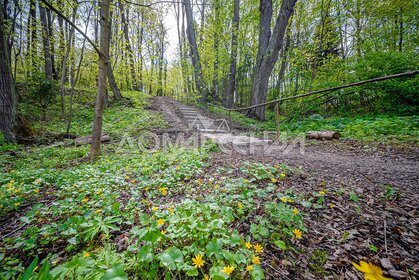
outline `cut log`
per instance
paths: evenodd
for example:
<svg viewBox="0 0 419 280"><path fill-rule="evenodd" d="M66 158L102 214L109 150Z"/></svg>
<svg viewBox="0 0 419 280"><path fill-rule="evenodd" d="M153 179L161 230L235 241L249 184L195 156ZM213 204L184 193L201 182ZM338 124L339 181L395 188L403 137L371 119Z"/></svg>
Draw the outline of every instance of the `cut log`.
<svg viewBox="0 0 419 280"><path fill-rule="evenodd" d="M326 140L340 139L340 133L335 131L310 131L306 133L306 137L309 139Z"/></svg>
<svg viewBox="0 0 419 280"><path fill-rule="evenodd" d="M92 142L92 136L90 135L91 136L80 137L75 139L76 144L81 145L87 144L91 144ZM110 137L108 135L102 134L100 138L100 142L106 142L110 141Z"/></svg>

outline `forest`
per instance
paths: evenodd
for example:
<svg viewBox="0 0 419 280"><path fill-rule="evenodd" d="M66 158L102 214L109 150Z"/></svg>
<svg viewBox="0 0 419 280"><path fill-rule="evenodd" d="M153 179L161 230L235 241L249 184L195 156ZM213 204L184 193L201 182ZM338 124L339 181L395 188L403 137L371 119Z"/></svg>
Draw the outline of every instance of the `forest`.
<svg viewBox="0 0 419 280"><path fill-rule="evenodd" d="M381 279L416 279L419 275L419 198L418 189L419 113L419 13L417 0L0 0L0 279Z"/></svg>

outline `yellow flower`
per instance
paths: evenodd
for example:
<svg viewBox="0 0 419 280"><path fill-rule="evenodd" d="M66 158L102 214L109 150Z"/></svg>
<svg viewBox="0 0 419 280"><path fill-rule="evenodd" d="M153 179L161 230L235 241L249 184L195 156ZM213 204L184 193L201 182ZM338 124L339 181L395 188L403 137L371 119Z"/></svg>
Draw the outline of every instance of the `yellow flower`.
<svg viewBox="0 0 419 280"><path fill-rule="evenodd" d="M292 203L293 201L293 200L289 198L288 200L287 198L287 202Z"/></svg>
<svg viewBox="0 0 419 280"><path fill-rule="evenodd" d="M164 224L164 220L160 218L160 220L159 218L157 222L158 224L160 226Z"/></svg>
<svg viewBox="0 0 419 280"><path fill-rule="evenodd" d="M247 271L251 271L253 268L253 266L252 265L248 265L246 268Z"/></svg>
<svg viewBox="0 0 419 280"><path fill-rule="evenodd" d="M244 179L244 183L248 183L250 181L248 179Z"/></svg>
<svg viewBox="0 0 419 280"><path fill-rule="evenodd" d="M99 213L102 212L102 209L97 209L95 212L95 213Z"/></svg>
<svg viewBox="0 0 419 280"><path fill-rule="evenodd" d="M258 253L262 253L263 251L263 247L258 243L255 244L257 245L254 245L255 252Z"/></svg>
<svg viewBox="0 0 419 280"><path fill-rule="evenodd" d="M39 189L34 189L34 193L39 193Z"/></svg>
<svg viewBox="0 0 419 280"><path fill-rule="evenodd" d="M215 186L214 184L214 189L218 189L219 187L219 185L217 183Z"/></svg>
<svg viewBox="0 0 419 280"><path fill-rule="evenodd" d="M235 268L231 266L227 266L223 268L222 272L223 272L228 275L229 275L233 272Z"/></svg>
<svg viewBox="0 0 419 280"><path fill-rule="evenodd" d="M12 179L11 181L10 179L10 183L14 183L16 181Z"/></svg>
<svg viewBox="0 0 419 280"><path fill-rule="evenodd" d="M13 184L12 183L8 183L7 185L9 188L13 186Z"/></svg>
<svg viewBox="0 0 419 280"><path fill-rule="evenodd" d="M320 191L319 194L321 195L325 195L325 191Z"/></svg>
<svg viewBox="0 0 419 280"><path fill-rule="evenodd" d="M164 235L166 234L166 231L165 230L161 230L161 234Z"/></svg>
<svg viewBox="0 0 419 280"><path fill-rule="evenodd" d="M90 256L90 253L89 252L85 252L83 255L83 257L87 257L86 258Z"/></svg>
<svg viewBox="0 0 419 280"><path fill-rule="evenodd" d="M167 189L168 188L162 187L158 189L162 195L165 195L163 196L167 195L168 192Z"/></svg>
<svg viewBox="0 0 419 280"><path fill-rule="evenodd" d="M15 205L13 206L18 207L20 204L20 202L18 202L13 204Z"/></svg>
<svg viewBox="0 0 419 280"><path fill-rule="evenodd" d="M245 246L247 249L251 249L252 248L252 244L250 242L246 242L245 245Z"/></svg>
<svg viewBox="0 0 419 280"><path fill-rule="evenodd" d="M280 175L281 179L285 178L286 176L286 174L282 173Z"/></svg>
<svg viewBox="0 0 419 280"><path fill-rule="evenodd" d="M238 208L241 209L242 209L243 206L241 202L238 202L237 205Z"/></svg>
<svg viewBox="0 0 419 280"><path fill-rule="evenodd" d="M192 257L192 261L195 266L195 267L202 268L200 267L204 266L205 261L203 260L201 255L196 255L193 259Z"/></svg>
<svg viewBox="0 0 419 280"><path fill-rule="evenodd" d="M300 239L302 238L302 232L298 229L294 229L293 232L295 236L295 238Z"/></svg>
<svg viewBox="0 0 419 280"><path fill-rule="evenodd" d="M128 180L131 178L129 176L125 176L125 179Z"/></svg>
<svg viewBox="0 0 419 280"><path fill-rule="evenodd" d="M208 276L210 275L205 274L204 276L204 280L210 280L212 279Z"/></svg>
<svg viewBox="0 0 419 280"><path fill-rule="evenodd" d="M170 207L167 209L171 215L172 214L174 213L174 209L171 207Z"/></svg>
<svg viewBox="0 0 419 280"><path fill-rule="evenodd" d="M258 256L253 256L252 261L252 263L257 265L261 264L260 260Z"/></svg>
<svg viewBox="0 0 419 280"><path fill-rule="evenodd" d="M84 203L88 202L88 198L83 198L82 201Z"/></svg>
<svg viewBox="0 0 419 280"><path fill-rule="evenodd" d="M152 207L152 211L154 212L158 210L158 207Z"/></svg>
<svg viewBox="0 0 419 280"><path fill-rule="evenodd" d="M39 184L41 181L38 179L37 178L34 182L35 184Z"/></svg>
<svg viewBox="0 0 419 280"><path fill-rule="evenodd" d="M352 263L355 268L359 271L364 273L364 279L367 280L391 280L391 278L384 277L382 269L378 266L375 265L371 263L368 263L364 261L360 261L359 265L353 262Z"/></svg>
<svg viewBox="0 0 419 280"><path fill-rule="evenodd" d="M131 180L131 183L135 183L137 181L135 180Z"/></svg>
<svg viewBox="0 0 419 280"><path fill-rule="evenodd" d="M332 209L336 206L336 205L332 203L328 205L330 206L329 207Z"/></svg>
<svg viewBox="0 0 419 280"><path fill-rule="evenodd" d="M287 203L287 198L285 197L281 197L281 201L285 203L286 201Z"/></svg>
<svg viewBox="0 0 419 280"><path fill-rule="evenodd" d="M293 214L296 215L299 213L299 210L296 208L293 209Z"/></svg>
<svg viewBox="0 0 419 280"><path fill-rule="evenodd" d="M276 178L272 178L271 181L273 183L277 183L277 179Z"/></svg>

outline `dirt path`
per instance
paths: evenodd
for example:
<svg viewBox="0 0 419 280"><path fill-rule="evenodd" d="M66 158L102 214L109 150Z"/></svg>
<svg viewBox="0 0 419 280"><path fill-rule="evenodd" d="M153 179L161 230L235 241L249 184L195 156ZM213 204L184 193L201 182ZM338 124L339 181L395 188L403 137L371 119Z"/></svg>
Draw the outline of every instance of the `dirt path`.
<svg viewBox="0 0 419 280"><path fill-rule="evenodd" d="M307 141L302 154L298 146L286 153L277 146L266 153L266 146L256 146L251 153L227 152L214 153L206 173L216 177L218 167L223 166L238 169L244 161L274 164L285 164L299 170L281 182L279 188L292 190L296 193L309 196L320 191L326 191L325 205L320 209L308 209L304 219L309 229L310 237L305 240L305 253L295 257L299 266L306 267L313 262L313 257L319 252L326 252L327 260L317 268L324 279L329 279L322 270L331 271L348 279L360 279L353 273L351 261L365 259L386 265L386 258L396 267L383 268L395 279L416 279L419 273L419 162L417 153L407 154L392 152L381 152L367 153L346 144L342 141L338 143ZM169 123L175 127L188 127L187 121L181 118L168 98L156 98L153 103L166 117ZM319 279L319 274L314 275L310 272L293 271L288 267L283 267L272 274L285 279ZM371 244L380 248L376 253L371 248ZM406 273L409 268L410 274Z"/></svg>

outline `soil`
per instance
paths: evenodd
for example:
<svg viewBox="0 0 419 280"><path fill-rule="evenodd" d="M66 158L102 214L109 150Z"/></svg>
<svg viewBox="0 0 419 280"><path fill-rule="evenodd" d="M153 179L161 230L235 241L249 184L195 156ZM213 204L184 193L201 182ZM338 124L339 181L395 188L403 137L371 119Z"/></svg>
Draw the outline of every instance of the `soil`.
<svg viewBox="0 0 419 280"><path fill-rule="evenodd" d="M397 279L416 279L419 274L419 165L417 147L404 152L391 149L383 149L369 150L361 143L341 141L326 141L306 140L302 145L298 145L286 153L277 146L267 153L262 146L256 147L251 153L249 148L246 153L217 152L213 154L207 174L216 173L219 166L237 168L244 161L274 164L285 164L299 171L292 174L278 184L278 191L291 188L296 193L309 195L321 191L326 191L324 206L319 209L310 208L306 210L304 220L309 231L305 237L298 245L304 250L298 254L293 252L283 255L274 248L266 248L265 257L271 260L264 268L269 279L337 279L335 275L340 275L340 279L360 279L361 274L357 273L350 262L366 260L382 266L387 276ZM181 119L168 98L155 97L152 105L165 115L172 129L180 130L187 128L187 124ZM325 260L319 260L319 254L324 256ZM304 146L304 154L300 150L300 146Z"/></svg>

